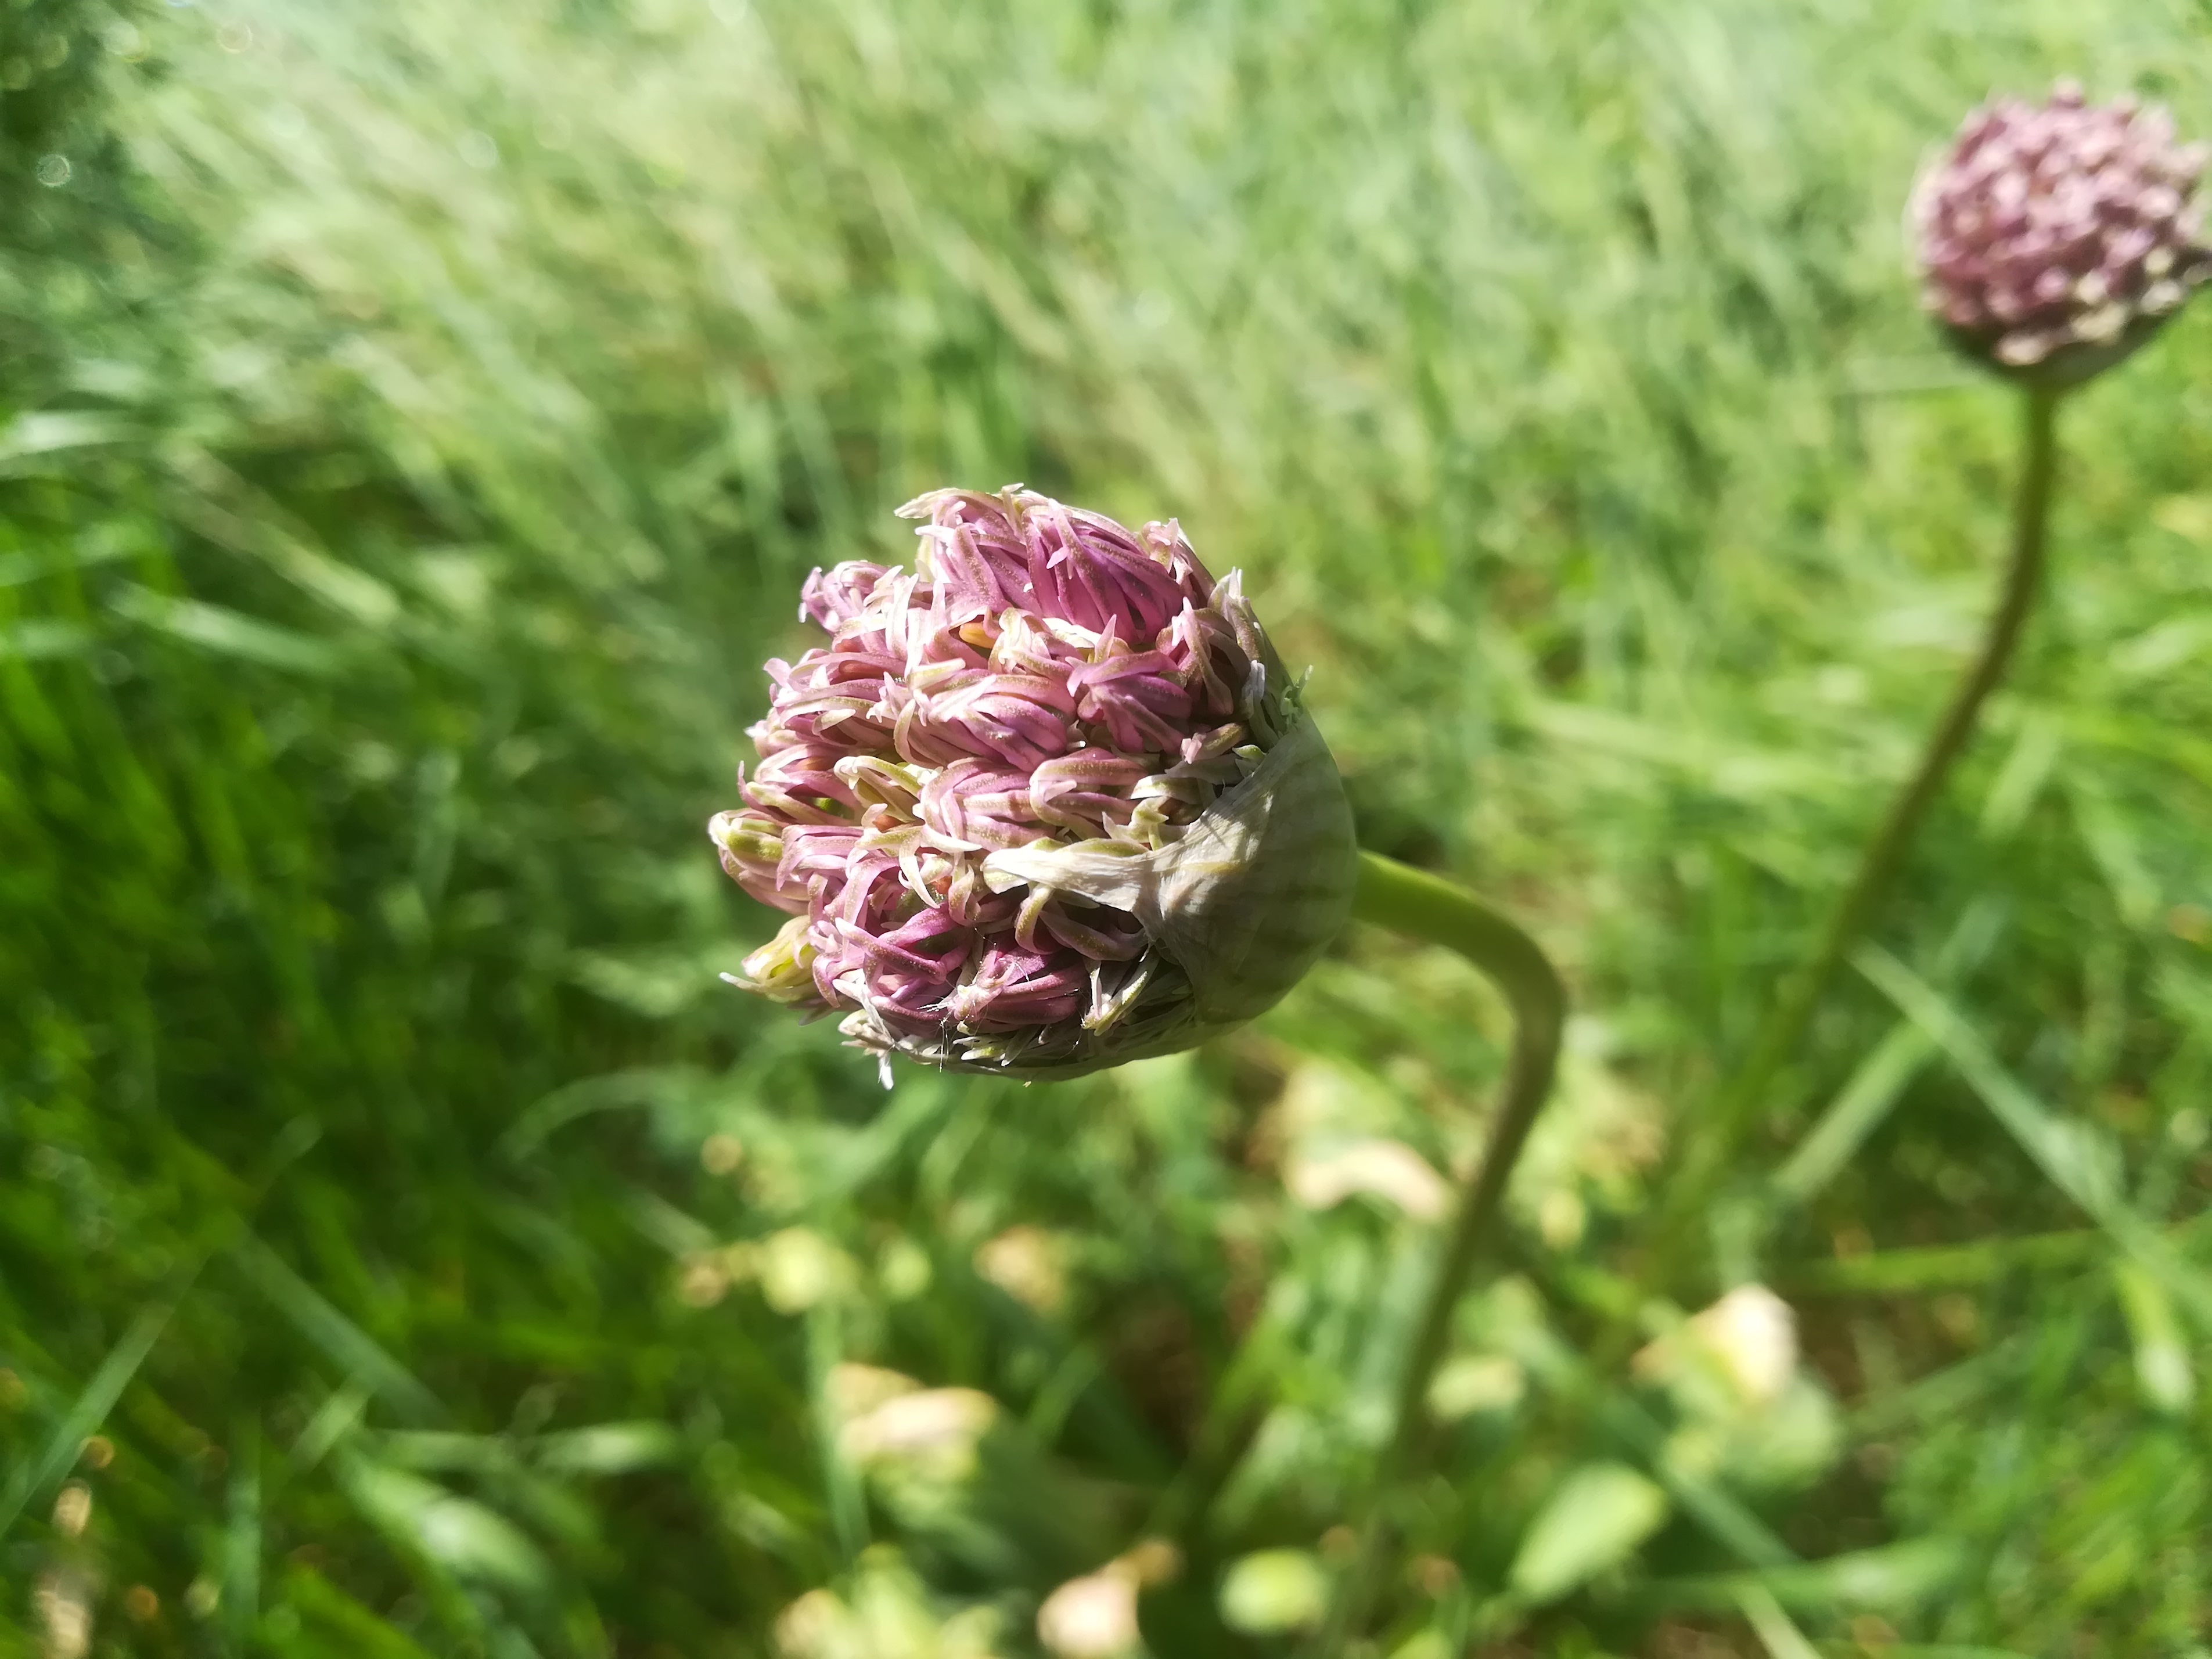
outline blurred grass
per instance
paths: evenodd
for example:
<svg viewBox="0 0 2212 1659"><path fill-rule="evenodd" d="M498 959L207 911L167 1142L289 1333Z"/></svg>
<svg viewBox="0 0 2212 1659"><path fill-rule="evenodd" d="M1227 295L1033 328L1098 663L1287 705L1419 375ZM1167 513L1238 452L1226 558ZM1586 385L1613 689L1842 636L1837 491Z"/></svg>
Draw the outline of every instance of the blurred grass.
<svg viewBox="0 0 2212 1659"><path fill-rule="evenodd" d="M1798 1298L1804 1366L1755 1409L1693 1368L1619 1380L1583 1366L1674 1114L1737 1050L1972 641L1997 545L2010 411L1930 348L1916 316L1897 221L1918 155L1992 85L2137 88L2212 131L2212 30L2182 4L1465 7L736 0L106 9L46 0L0 25L0 1655L64 1652L71 1608L128 1653L741 1655L1028 1654L1041 1595L1162 1529L1186 1557L1143 1615L1160 1655L1289 1651L1222 1575L1259 1550L1334 1552L1421 1279L1430 1182L1358 1149L1396 1141L1445 1170L1474 1145L1503 1015L1463 967L1359 933L1259 1028L1209 1052L1046 1090L906 1075L886 1099L866 1062L714 980L764 927L703 844L811 565L904 546L888 507L932 483L1026 482L1131 518L1176 514L1216 568L1241 563L1347 768L1367 839L1509 897L1569 966L1583 1012L1565 1080L1516 1192L1516 1277L1467 1310L1455 1428L1406 1512L1386 1653L1923 1650L2167 1655L2202 1650L2208 1507L2201 1236L2212 1019L2210 325L2199 316L2067 410L2056 583L2023 665L1884 920L1875 975L1836 1000L1715 1218L1712 1279L1666 1288L1684 1310L1750 1277ZM1001 1415L957 1468L841 1454L855 1362L991 1395ZM1345 1204L1309 1209L1314 1170L1366 1170Z"/></svg>

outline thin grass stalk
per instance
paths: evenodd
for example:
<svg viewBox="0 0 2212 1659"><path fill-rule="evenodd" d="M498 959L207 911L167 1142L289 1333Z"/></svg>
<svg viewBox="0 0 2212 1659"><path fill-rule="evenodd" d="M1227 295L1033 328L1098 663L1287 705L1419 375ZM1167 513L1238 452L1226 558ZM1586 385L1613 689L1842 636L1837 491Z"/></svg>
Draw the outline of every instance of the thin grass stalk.
<svg viewBox="0 0 2212 1659"><path fill-rule="evenodd" d="M1984 704L2008 672L2039 591L2046 557L2049 511L2056 460L2056 414L2062 391L2033 386L2022 392L2022 459L2015 498L2010 550L1999 602L1990 617L1982 645L1930 735L1914 774L1894 799L1806 960L1786 980L1743 1062L1709 1112L1686 1124L1687 1142L1665 1201L1651 1257L1656 1282L1670 1279L1690 1242L1692 1229L1748 1129L1771 1099L1777 1077L1795 1053L1814 1012L1893 887L1921 825L1975 732Z"/></svg>

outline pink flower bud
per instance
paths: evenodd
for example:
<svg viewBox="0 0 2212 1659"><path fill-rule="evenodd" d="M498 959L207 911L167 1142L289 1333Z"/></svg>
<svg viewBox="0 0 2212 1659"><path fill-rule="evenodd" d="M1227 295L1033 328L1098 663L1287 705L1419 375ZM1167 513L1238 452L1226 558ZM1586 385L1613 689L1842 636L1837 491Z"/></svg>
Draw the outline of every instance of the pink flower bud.
<svg viewBox="0 0 2212 1659"><path fill-rule="evenodd" d="M754 896L793 916L735 981L779 1000L834 1011L857 1046L962 1069L1057 1076L1187 1046L1263 1010L1293 984L1340 926L1349 907L1355 850L1340 780L1232 574L1217 584L1171 520L1137 531L1013 486L996 495L939 490L901 510L924 521L915 571L850 562L809 577L799 611L830 642L768 665L772 707L751 731L762 758L741 785L744 805L709 824L726 871Z"/></svg>
<svg viewBox="0 0 2212 1659"><path fill-rule="evenodd" d="M2075 84L2062 81L2044 106L1998 99L1967 117L1950 152L1922 175L1911 209L1926 308L1961 350L2014 376L2051 387L2075 384L2118 361L2142 343L2212 271L2212 252L2200 244L2191 199L2206 160L2202 146L2175 144L2172 121L2162 110L2142 110L2130 99L2091 106Z"/></svg>

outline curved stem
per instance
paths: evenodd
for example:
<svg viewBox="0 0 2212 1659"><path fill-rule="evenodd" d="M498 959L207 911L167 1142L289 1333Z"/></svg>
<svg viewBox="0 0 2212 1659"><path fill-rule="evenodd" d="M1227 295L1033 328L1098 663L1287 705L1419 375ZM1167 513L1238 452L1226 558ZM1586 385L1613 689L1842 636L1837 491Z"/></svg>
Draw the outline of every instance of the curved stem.
<svg viewBox="0 0 2212 1659"><path fill-rule="evenodd" d="M1376 854L1362 852L1353 916L1452 949L1476 965L1500 988L1514 1014L1514 1035L1498 1106L1480 1164L1462 1197L1399 1381L1389 1439L1374 1472L1360 1552L1340 1582L1320 1651L1339 1653L1365 1619L1389 1542L1383 1499L1415 1466L1425 1430L1427 1389L1448 1344L1453 1315L1499 1212L1510 1172L1551 1088L1564 1024L1566 993L1555 969L1534 940L1503 914L1452 883Z"/></svg>
<svg viewBox="0 0 2212 1659"><path fill-rule="evenodd" d="M1741 1137L1769 1101L1775 1078L1796 1049L1815 1010L1893 884L1917 829L1973 735L1983 705L2007 672L2038 593L2044 566L2056 452L2055 415L2060 392L2036 388L2025 392L2021 467L2015 499L2010 556L1999 602L1990 619L1980 651L1955 690L1909 781L1894 799L1808 958L1784 982L1741 1066L1704 1121L1686 1126L1692 1136L1662 1215L1655 1254L1658 1266L1667 1267L1727 1166Z"/></svg>

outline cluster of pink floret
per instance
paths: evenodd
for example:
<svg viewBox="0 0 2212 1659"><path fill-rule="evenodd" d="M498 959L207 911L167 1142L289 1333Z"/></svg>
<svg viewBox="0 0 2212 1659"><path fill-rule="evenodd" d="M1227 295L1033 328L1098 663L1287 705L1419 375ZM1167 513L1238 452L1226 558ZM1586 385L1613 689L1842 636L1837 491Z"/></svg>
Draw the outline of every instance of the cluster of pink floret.
<svg viewBox="0 0 2212 1659"><path fill-rule="evenodd" d="M2078 86L2061 82L2047 105L1996 100L1968 117L1950 154L1924 177L1913 204L1929 310L1965 342L2014 368L2037 366L2071 346L2113 346L2134 325L2152 324L2179 308L2211 270L2191 197L2208 158L2203 145L2177 145L2170 117L2126 98L2108 105L2087 106Z"/></svg>
<svg viewBox="0 0 2212 1659"><path fill-rule="evenodd" d="M745 805L712 823L726 870L753 896L794 915L775 940L748 959L744 983L781 999L847 1012L848 1035L880 1049L963 1041L1095 1030L1129 1004L1137 978L1158 967L1141 926L1126 913L1006 878L988 865L992 853L1043 842L1157 847L1253 769L1272 737L1257 689L1266 651L1233 574L1216 584L1172 521L1130 530L1014 486L997 495L939 490L900 510L924 520L915 570L854 562L814 572L804 588L800 615L828 632L830 642L767 667L775 686L769 715L750 730L762 758L740 790Z"/></svg>

